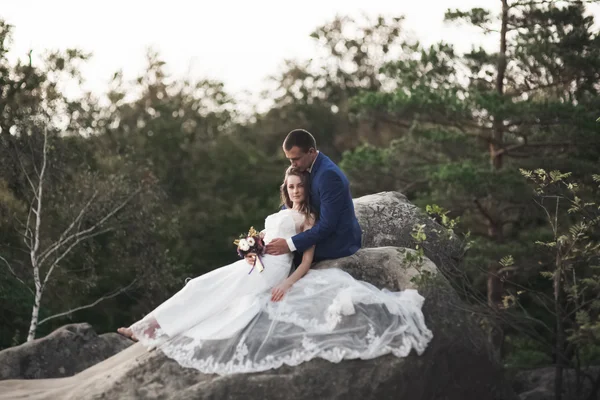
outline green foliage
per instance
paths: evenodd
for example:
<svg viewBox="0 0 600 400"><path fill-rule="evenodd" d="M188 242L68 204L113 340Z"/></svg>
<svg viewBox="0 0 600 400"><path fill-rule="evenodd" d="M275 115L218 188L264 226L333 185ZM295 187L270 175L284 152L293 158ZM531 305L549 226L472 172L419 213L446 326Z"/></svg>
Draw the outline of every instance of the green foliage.
<svg viewBox="0 0 600 400"><path fill-rule="evenodd" d="M542 367L546 366L552 362L552 360L543 347L536 341L518 336L509 335L506 339L506 344L509 349L508 355L504 361L505 368L514 369L529 369Z"/></svg>
<svg viewBox="0 0 600 400"><path fill-rule="evenodd" d="M446 240L456 240L454 229L456 228L459 222L459 218L451 218L448 211L435 204L433 205L427 205L425 208L429 217L440 225L445 230L443 232L438 229L432 229L431 232L442 238L444 232L447 234ZM412 227L411 236L415 244L414 251L410 252L406 251L404 254L404 260L410 265L415 266L418 270L422 267L425 257L424 246L427 242L428 238L426 231L426 224L416 224ZM466 250L469 246L468 239L470 235L468 233L464 235L466 242L464 247Z"/></svg>
<svg viewBox="0 0 600 400"><path fill-rule="evenodd" d="M501 327L501 334L518 341L530 338L527 346L506 344L506 360L508 365L535 366L552 361L556 318L550 300L554 293L556 251L577 251L577 257L565 259L564 276L585 270L563 293L567 299L590 311L592 318L578 322L588 340L575 344L579 352L596 336L594 286L592 266L599 264L592 256L598 234L585 231L595 219L593 177L590 172L597 167L599 150L597 117L600 55L600 36L592 27L593 19L582 2L509 2L508 9L498 15L485 9L448 10L446 21L465 23L488 33L500 33L506 26L506 40L492 52L477 47L462 55L443 43L426 48L417 43L405 44L402 55L382 67L386 89L361 92L352 99L353 111L360 120L394 133L387 143L377 144L377 154L385 154L385 163L373 161L359 152L346 152L341 163L357 189L366 186L361 170L367 164L370 176L387 176L379 187L367 186L370 191L399 189L419 206L439 204L462 222L453 229L472 233L471 245L463 263L471 290L465 292L467 300L495 314L485 321ZM567 182L560 189L577 192L569 201L559 201L560 227L567 227L557 235L553 226L547 224L547 214L536 202L553 211L558 182ZM538 180L539 190L531 191L520 173L525 170ZM576 312L570 307L566 324L572 330ZM583 336L569 331L571 343ZM578 219L583 209L588 216L584 223ZM502 352L502 342L493 344ZM543 171L572 171L564 174ZM532 343L536 343L536 349L526 349Z"/></svg>
<svg viewBox="0 0 600 400"><path fill-rule="evenodd" d="M435 276L432 272L425 270L420 270L418 274L412 277L410 280L417 288L422 288L430 285L434 285L440 281L436 281ZM412 260L410 256L405 259L409 262Z"/></svg>
<svg viewBox="0 0 600 400"><path fill-rule="evenodd" d="M405 260L410 264L415 263L420 266L423 262L424 257L425 257L423 248L422 243L426 241L427 237L424 230L426 225L422 224L416 224L411 231L411 235L415 242L415 252L413 253L407 252L405 255Z"/></svg>
<svg viewBox="0 0 600 400"><path fill-rule="evenodd" d="M342 160L339 165L347 174L351 175L354 181L353 192L359 196L365 194L372 193L379 190L393 189L395 185L394 176L391 174L390 149L384 149L378 148L369 144L365 144L355 148L354 150L344 152Z"/></svg>
<svg viewBox="0 0 600 400"><path fill-rule="evenodd" d="M454 10L450 10L446 11L445 16L446 21L460 21L462 20L472 25L480 27L491 24L493 20L493 18L490 11L482 8L474 8L468 11Z"/></svg>
<svg viewBox="0 0 600 400"><path fill-rule="evenodd" d="M500 261L500 265L503 267L510 267L514 265L514 259L512 255L510 255L503 257Z"/></svg>
<svg viewBox="0 0 600 400"><path fill-rule="evenodd" d="M550 330L550 341L554 343L555 355L563 365L580 368L582 363L588 363L597 359L597 355L586 355L585 360L580 359L588 349L596 349L600 338L600 269L600 207L595 198L600 191L595 175L596 184L591 186L573 181L571 173L536 169L534 170L521 170L522 174L533 186L537 204L543 209L552 232L552 236L545 240L539 240L535 243L548 253L552 262L539 268L539 275L550 282L552 286L552 295L537 298L551 314L553 330ZM522 297L514 298L514 305L518 305L527 318L532 319L528 314L526 305L521 304L527 297L534 296L537 289L530 284L520 285ZM510 265L515 262L510 256Z"/></svg>
<svg viewBox="0 0 600 400"><path fill-rule="evenodd" d="M156 54L149 54L147 71L136 80L136 97L124 102L125 85L117 76L111 96L113 100L112 111L99 124L105 128L100 138L112 154L118 153L136 165L146 165L166 192L173 211L177 217L179 238L170 245L171 252L185 268L187 276L195 276L235 260L237 256L230 245L237 232L263 223L263 218L278 209L278 188L283 176L285 163L281 158L279 143L276 156L263 150L261 141L252 131L245 132L235 122L237 117L232 99L224 91L221 83L209 81L174 81L166 74L164 64Z"/></svg>

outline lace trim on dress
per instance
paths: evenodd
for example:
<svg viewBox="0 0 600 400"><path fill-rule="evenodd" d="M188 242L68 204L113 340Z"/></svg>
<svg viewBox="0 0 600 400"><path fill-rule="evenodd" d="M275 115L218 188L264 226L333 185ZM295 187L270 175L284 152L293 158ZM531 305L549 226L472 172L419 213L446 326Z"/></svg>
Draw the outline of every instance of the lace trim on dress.
<svg viewBox="0 0 600 400"><path fill-rule="evenodd" d="M299 346L281 355L268 355L259 361L254 361L249 357L250 351L246 343L247 337L243 336L236 345L234 355L228 361L220 362L213 355L200 359L193 356L204 344L191 342L185 346L178 342L167 342L160 347L165 355L176 360L184 367L193 368L207 374L227 375L237 373L247 373L264 371L278 368L284 365L295 366L318 357L334 363L338 363L345 359L371 359L390 353L397 357L407 357L413 348L419 355L423 353L432 337L431 332L427 330L423 332L423 336L418 339L405 334L392 344L386 343L383 337L375 334L375 328L370 324L368 332L364 339L365 346L359 350L341 346L333 346L329 348L322 348L318 342L307 335L303 335L299 341Z"/></svg>

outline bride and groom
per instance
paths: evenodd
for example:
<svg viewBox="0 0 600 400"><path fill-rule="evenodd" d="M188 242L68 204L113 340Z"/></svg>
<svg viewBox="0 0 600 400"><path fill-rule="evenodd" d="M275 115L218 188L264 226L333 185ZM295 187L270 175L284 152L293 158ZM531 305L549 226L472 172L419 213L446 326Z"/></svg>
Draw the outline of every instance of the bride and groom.
<svg viewBox="0 0 600 400"><path fill-rule="evenodd" d="M344 174L328 157L318 151L314 137L305 130L293 130L284 140L283 149L291 165L286 172L281 189L282 210L266 217L264 230L265 254L259 256L264 267L262 273L251 269L255 254L190 280L181 290L142 319L128 328L119 328L120 333L140 342L149 349L157 348L183 366L197 369L205 373L227 374L262 371L279 367L284 364L293 366L315 358L338 362L344 359L368 359L391 353L399 357L407 356L413 348L420 355L433 336L426 326L421 308L424 299L414 290L391 292L357 280L341 270L334 268L318 270L310 269L314 261L351 256L361 247L361 230L356 218L348 181Z"/></svg>

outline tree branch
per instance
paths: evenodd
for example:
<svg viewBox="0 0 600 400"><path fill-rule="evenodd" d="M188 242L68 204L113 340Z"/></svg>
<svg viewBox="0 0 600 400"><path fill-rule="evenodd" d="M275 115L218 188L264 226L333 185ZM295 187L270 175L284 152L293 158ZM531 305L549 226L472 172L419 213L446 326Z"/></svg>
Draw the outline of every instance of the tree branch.
<svg viewBox="0 0 600 400"><path fill-rule="evenodd" d="M46 285L53 271L60 261L69 254L72 249L81 242L88 239L108 232L112 230L112 227L107 229L103 230L97 232L91 233L85 236L80 237L74 242L53 262L45 276L44 281L42 285L42 290Z"/></svg>
<svg viewBox="0 0 600 400"><path fill-rule="evenodd" d="M29 286L20 278L17 275L10 264L4 257L0 256L0 260L1 260L5 263L9 270L12 275L30 291L32 295L36 295L35 294Z"/></svg>
<svg viewBox="0 0 600 400"><path fill-rule="evenodd" d="M487 220L494 225L496 225L496 221L482 205L479 201L479 199L474 199L473 201L477 207L478 209Z"/></svg>
<svg viewBox="0 0 600 400"><path fill-rule="evenodd" d="M101 219L95 224L89 228L82 231L80 231L69 236L60 242L52 246L50 250L47 250L43 256L42 255L40 263L43 263L48 257L62 246L66 245L70 241L75 239L78 244L79 240L77 239L92 232L96 229L102 225L109 219L126 206L128 202L136 196L141 190L141 188L137 188L131 195L115 208Z"/></svg>
<svg viewBox="0 0 600 400"><path fill-rule="evenodd" d="M103 296L99 298L95 301L89 304L71 309L67 311L57 314L53 315L42 320L38 322L38 326L50 320L61 317L69 315L73 313L81 310L90 308L98 304L102 301L115 297L120 294L130 289L137 281L137 278L128 285L108 295Z"/></svg>
<svg viewBox="0 0 600 400"><path fill-rule="evenodd" d="M76 218L72 222L65 230L61 235L55 244L50 246L44 251L40 255L42 262L55 251L66 242L65 238L68 234L75 226L80 220L83 216L99 192L95 190L90 199L80 211Z"/></svg>
<svg viewBox="0 0 600 400"><path fill-rule="evenodd" d="M41 219L42 205L43 189L44 177L47 164L47 131L45 128L44 133L44 138L43 151L42 166L41 170L39 174L39 179L37 191L36 190L37 206L33 213L37 216L36 217L33 247L31 250L32 258L37 258L36 254L39 248L40 242L39 238L40 234Z"/></svg>
<svg viewBox="0 0 600 400"><path fill-rule="evenodd" d="M570 142L547 142L545 143L527 143L517 144L505 147L500 149L493 154L494 157L504 154L510 154L510 152L518 149L530 147L534 148L547 147L557 147L570 146L574 144Z"/></svg>
<svg viewBox="0 0 600 400"><path fill-rule="evenodd" d="M36 197L36 196L35 192L33 198L30 202L29 205L29 209L27 219L25 226L25 236L29 238L29 241L28 248L31 248L33 245L33 233L30 227L31 216L32 214L33 209L32 207Z"/></svg>

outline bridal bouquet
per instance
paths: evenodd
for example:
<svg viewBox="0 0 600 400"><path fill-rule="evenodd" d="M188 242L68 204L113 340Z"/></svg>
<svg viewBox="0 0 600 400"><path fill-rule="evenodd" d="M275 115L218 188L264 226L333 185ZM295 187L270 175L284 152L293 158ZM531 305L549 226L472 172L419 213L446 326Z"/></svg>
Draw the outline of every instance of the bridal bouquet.
<svg viewBox="0 0 600 400"><path fill-rule="evenodd" d="M260 273L265 269L260 258L260 256L264 253L265 243L259 232L257 232L252 226L247 234L241 234L238 239L233 242L237 247L237 252L240 257L243 258L252 253L256 254L252 268L249 272L249 274L253 271L256 266Z"/></svg>

